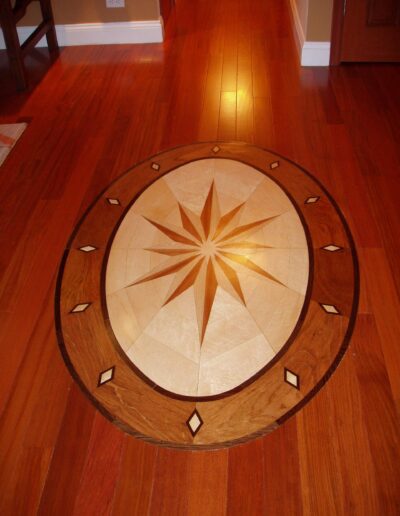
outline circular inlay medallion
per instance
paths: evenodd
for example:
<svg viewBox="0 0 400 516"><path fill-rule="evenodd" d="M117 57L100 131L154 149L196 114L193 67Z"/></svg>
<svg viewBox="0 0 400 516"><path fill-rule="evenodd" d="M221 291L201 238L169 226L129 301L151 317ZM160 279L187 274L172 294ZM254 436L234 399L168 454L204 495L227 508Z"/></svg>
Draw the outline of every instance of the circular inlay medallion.
<svg viewBox="0 0 400 516"><path fill-rule="evenodd" d="M107 261L105 291L107 310L113 333L127 357L149 381L171 393L195 398L228 393L250 379L275 358L286 344L295 329L304 305L310 276L307 239L300 216L288 196L276 182L252 167L236 161L215 158L196 161L182 166L156 180L130 206L115 235Z"/></svg>
<svg viewBox="0 0 400 516"><path fill-rule="evenodd" d="M234 444L271 431L297 410L323 385L344 353L353 328L358 298L358 276L356 256L350 233L341 212L324 188L298 166L272 153L250 145L235 143L200 144L174 149L143 162L115 181L93 204L76 229L65 252L58 283L56 306L58 334L63 355L80 385L104 414L130 433L160 444L183 447L218 447Z"/></svg>

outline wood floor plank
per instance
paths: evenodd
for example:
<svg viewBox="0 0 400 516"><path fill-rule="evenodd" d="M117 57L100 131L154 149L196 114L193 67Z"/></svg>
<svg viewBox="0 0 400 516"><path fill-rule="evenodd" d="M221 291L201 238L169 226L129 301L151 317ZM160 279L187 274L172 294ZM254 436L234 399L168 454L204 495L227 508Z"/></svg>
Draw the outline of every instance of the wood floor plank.
<svg viewBox="0 0 400 516"><path fill-rule="evenodd" d="M189 452L179 452L169 449L160 449L158 452L150 507L149 516L168 516L172 514L188 514L188 499L186 494L189 492Z"/></svg>
<svg viewBox="0 0 400 516"><path fill-rule="evenodd" d="M381 503L376 487L374 471L374 463L375 459L370 447L368 432L363 421L364 409L360 392L364 386L359 384L355 369L355 363L351 359L354 355L352 344L332 379L333 389L326 388L330 403L332 416L337 423L337 435L334 440L329 442L338 458L340 478L343 483L343 514L355 511L362 513L379 514ZM357 362L362 366L362 356L357 356ZM355 334L353 343L357 338Z"/></svg>
<svg viewBox="0 0 400 516"><path fill-rule="evenodd" d="M201 141L210 141L218 139L218 126L220 110L221 98L220 94L221 88L223 58L219 55L211 55L209 59L208 65L203 104L199 125L198 140Z"/></svg>
<svg viewBox="0 0 400 516"><path fill-rule="evenodd" d="M299 516L303 515L302 502L302 487L300 475L299 457L296 422L296 418L291 418L280 428L272 433L268 438L264 440L264 486L265 506L267 514L277 514Z"/></svg>
<svg viewBox="0 0 400 516"><path fill-rule="evenodd" d="M24 447L17 466L17 486L30 485L30 489L24 489L20 494L15 491L12 507L9 514L25 516L36 516L42 493L47 477L48 469L51 458L53 452L53 448L28 447ZM5 509L4 514L8 514L8 509Z"/></svg>
<svg viewBox="0 0 400 516"><path fill-rule="evenodd" d="M400 309L400 304L395 287L391 279L391 274L384 251L380 249L364 249L360 253L361 266L366 270L366 287L369 293L371 303L373 307L373 311L385 361L385 366L388 373L394 400L396 405L398 415L400 415L400 356L396 348L396 344L400 334L400 322L398 316Z"/></svg>
<svg viewBox="0 0 400 516"><path fill-rule="evenodd" d="M237 89L237 140L253 143L254 139L254 110L253 87L252 64L251 45L251 41L246 35L249 28L244 26L240 35L238 53L238 66Z"/></svg>
<svg viewBox="0 0 400 516"><path fill-rule="evenodd" d="M376 512L382 512L389 515L395 515L398 510L398 480L400 476L400 447L398 431L399 419L396 413L395 405L378 334L374 318L370 315L360 316L355 336L352 355L360 388L361 401L363 409L363 420L366 430L374 468L377 494ZM371 506L366 508L372 512Z"/></svg>
<svg viewBox="0 0 400 516"><path fill-rule="evenodd" d="M195 516L210 515L221 516L225 516L227 512L228 457L228 450L221 450L210 453L206 452L194 453L190 455L189 462L189 478L188 485L192 486L185 495L187 499L188 514Z"/></svg>
<svg viewBox="0 0 400 516"><path fill-rule="evenodd" d="M70 218L70 228L75 220L75 215L67 205L61 207L52 201L41 201L32 214L28 230L15 253L3 283L4 292L3 298L3 310L12 314L5 322L0 329L0 338L7 342L15 342L14 346L7 350L3 345L0 349L0 354L6 354L10 367L1 378L1 400L3 407L15 378L16 373L26 351L32 332L40 313L41 308L47 297L52 295L54 286L54 278L60 259L60 253L66 243L66 235L59 231L58 217L62 209L65 223Z"/></svg>
<svg viewBox="0 0 400 516"><path fill-rule="evenodd" d="M95 409L89 403L77 386L73 385L70 391L68 402L55 449L53 455L37 514L42 515L55 514L72 515L86 460L95 413Z"/></svg>
<svg viewBox="0 0 400 516"><path fill-rule="evenodd" d="M118 516L124 514L129 506L129 511L132 516L139 516L149 514L151 500L153 492L156 467L158 452L158 448L138 440L125 436L119 473L112 509L113 516Z"/></svg>
<svg viewBox="0 0 400 516"><path fill-rule="evenodd" d="M73 514L78 516L82 514L88 515L107 515L111 514L115 488L120 466L123 438L123 433L102 416L98 411L94 418L91 435L88 448L86 462L82 474L78 492L74 506Z"/></svg>
<svg viewBox="0 0 400 516"><path fill-rule="evenodd" d="M53 331L53 323L52 298L48 298L45 311L30 339L30 349L26 354L18 371L18 380L5 407L0 423L0 459L2 466L0 473L1 494L0 499L1 513L12 514L22 509L33 510L40 498L52 453L57 441L62 418L64 414L68 392L71 381L60 354ZM27 471L38 467L38 474L34 484L28 481ZM18 494L21 485L26 487ZM49 390L49 383L54 387Z"/></svg>
<svg viewBox="0 0 400 516"><path fill-rule="evenodd" d="M341 459L337 454L338 438L331 424L327 424L329 417L329 399L326 389L322 389L316 398L310 403L296 416L297 424L299 451L300 475L303 495L302 499L303 513L307 515L316 515L320 516L328 514L342 515L346 514L344 510L345 486L340 472ZM322 449L322 443L325 443Z"/></svg>
<svg viewBox="0 0 400 516"><path fill-rule="evenodd" d="M314 69L300 67L287 2L255 0L250 5L240 0L176 0L163 44L66 47L51 67L46 49L39 49L25 59L31 84L27 92L16 95L5 52L0 50L0 124L29 119L28 129L0 169L0 362L3 368L0 377L0 512L6 516L95 514L168 516L281 514L382 516L398 514L400 386L399 320L400 272L397 246L400 239L399 183L400 169L400 75L398 66L366 64ZM315 399L272 434L242 446L215 452L192 453L159 448L127 436L103 418L81 393L61 360L53 326L54 282L62 252L75 224L99 192L134 163L171 146L216 139L245 140L274 150L298 162L323 182L338 202L349 223L357 245L361 269L361 301L355 334L341 365Z"/></svg>
<svg viewBox="0 0 400 516"><path fill-rule="evenodd" d="M259 439L244 445L229 449L228 491L227 514L231 515L256 514L264 514L266 509L264 487L265 483L264 472L264 451L263 440Z"/></svg>

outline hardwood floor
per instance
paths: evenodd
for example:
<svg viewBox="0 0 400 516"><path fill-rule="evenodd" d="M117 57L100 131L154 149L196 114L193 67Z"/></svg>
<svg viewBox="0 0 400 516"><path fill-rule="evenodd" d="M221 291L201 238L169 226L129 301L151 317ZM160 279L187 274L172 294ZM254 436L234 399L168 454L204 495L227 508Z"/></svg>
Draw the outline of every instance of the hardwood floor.
<svg viewBox="0 0 400 516"><path fill-rule="evenodd" d="M178 0L163 45L66 48L48 71L48 51L36 51L26 62L32 87L24 94L15 94L4 51L0 56L0 123L29 121L28 127L0 170L0 333L1 339L0 508L3 515L193 515L395 515L399 513L400 448L399 443L400 392L400 272L398 250L400 239L399 181L400 169L400 68L393 65L355 65L329 69L299 69L286 1L254 1L250 4L236 0L200 1ZM100 191L129 167L159 151L178 145L219 139L245 141L269 148L301 164L325 185L342 208L355 238L361 269L361 298L355 331L346 355L328 383L300 412L268 436L228 450L192 452L160 448L132 438L107 421L82 394L66 368L58 348L54 324L54 293L56 276L65 244L79 218Z"/></svg>

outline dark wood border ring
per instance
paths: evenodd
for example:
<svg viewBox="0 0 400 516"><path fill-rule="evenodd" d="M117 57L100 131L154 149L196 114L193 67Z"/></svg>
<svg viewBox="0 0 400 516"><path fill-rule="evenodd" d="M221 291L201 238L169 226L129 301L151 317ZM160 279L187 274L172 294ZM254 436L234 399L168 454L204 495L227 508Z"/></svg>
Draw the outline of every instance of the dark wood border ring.
<svg viewBox="0 0 400 516"><path fill-rule="evenodd" d="M334 371L344 354L352 334L356 318L359 294L359 269L354 242L345 219L336 203L323 186L305 170L284 157L252 145L236 142L205 142L168 150L141 162L118 178L99 195L85 213L72 234L62 258L57 283L55 303L56 330L62 355L71 373L84 392L102 413L126 432L158 445L188 449L212 449L234 445L268 433L279 426L314 396ZM111 241L124 215L139 194L161 176L186 163L201 159L231 159L247 164L271 178L286 192L300 216L308 240L310 259L310 277L305 304L293 334L278 356L249 381L221 396L198 398L173 395L154 384L127 360L111 331L104 299L104 275ZM201 416L202 425L195 433L190 431L187 422L195 411ZM113 377L99 386L99 375L113 367ZM299 377L296 387L285 380L285 370ZM71 313L72 309L81 303L91 303L84 311ZM340 246L340 252L325 252L323 247L329 245ZM81 252L80 248L89 245L95 247L97 252ZM337 313L329 313L320 304L335 306ZM306 203L308 198L317 198L315 202Z"/></svg>

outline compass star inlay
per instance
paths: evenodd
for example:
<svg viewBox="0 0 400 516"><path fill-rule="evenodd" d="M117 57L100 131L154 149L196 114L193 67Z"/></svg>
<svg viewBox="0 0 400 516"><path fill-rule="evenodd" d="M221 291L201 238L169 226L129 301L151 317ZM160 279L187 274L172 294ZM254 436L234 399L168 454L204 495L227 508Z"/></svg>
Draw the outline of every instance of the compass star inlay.
<svg viewBox="0 0 400 516"><path fill-rule="evenodd" d="M305 301L309 275L309 253L304 228L295 207L282 188L270 178L255 169L231 160L213 158L184 165L157 179L137 197L125 214L111 244L105 277L105 290L109 322L117 341L129 361L152 382L162 388L180 395L201 396L218 395L238 386L258 372L280 352L294 331Z"/></svg>
<svg viewBox="0 0 400 516"><path fill-rule="evenodd" d="M62 354L73 376L99 409L123 430L153 443L190 449L217 448L239 444L276 429L319 391L343 357L354 327L358 307L359 275L354 244L346 221L328 192L300 167L280 156L245 143L200 143L168 150L139 164L111 184L91 207L74 232L63 255L56 291L56 330ZM318 199L317 208L306 205L310 199ZM119 209L110 207L110 201L118 199ZM158 174L151 170L154 162L159 166ZM93 248L95 252L80 252Z"/></svg>
<svg viewBox="0 0 400 516"><path fill-rule="evenodd" d="M241 253L246 250L268 248L268 246L247 241L246 238L261 227L274 220L276 216L269 217L242 225L236 224L246 203L240 204L222 216L214 182L212 182L200 217L178 202L182 225L181 232L146 217L147 221L170 239L172 245L167 248L146 248L151 252L169 256L169 260L156 267L147 274L130 284L127 288L165 276L175 274L174 280L163 306L167 304L193 286L195 291L196 308L200 343L203 342L218 286L226 289L222 274L227 279L231 288L227 291L245 305L245 299L237 272L238 266L244 267L272 281L282 284L278 279Z"/></svg>

